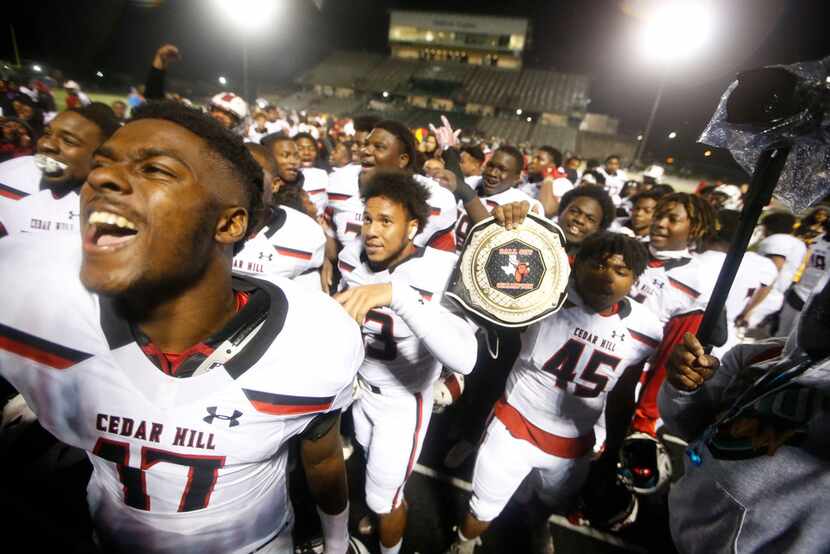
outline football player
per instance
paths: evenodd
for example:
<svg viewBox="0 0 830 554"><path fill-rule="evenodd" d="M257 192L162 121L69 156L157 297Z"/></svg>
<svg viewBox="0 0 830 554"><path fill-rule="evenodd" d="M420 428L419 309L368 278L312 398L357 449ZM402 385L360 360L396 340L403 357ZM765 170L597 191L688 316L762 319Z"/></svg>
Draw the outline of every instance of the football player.
<svg viewBox="0 0 830 554"><path fill-rule="evenodd" d="M574 187L568 179L565 172L561 167L563 156L559 150L550 146L540 146L530 160L527 170L527 183L522 184L519 188L541 202L545 208L546 217L552 217L557 213L560 200L563 195Z"/></svg>
<svg viewBox="0 0 830 554"><path fill-rule="evenodd" d="M328 181L328 175L325 170L316 166L318 154L317 142L311 134L307 133L298 133L293 138L298 150L301 166L301 171L304 177L304 183L303 187L317 208L318 216L322 216L327 202L326 189Z"/></svg>
<svg viewBox="0 0 830 554"><path fill-rule="evenodd" d="M432 413L433 385L440 375L442 364L464 375L471 371L476 362L477 346L474 326L441 305L442 296L456 261L454 254L427 247L418 247L415 242L417 234L427 223L430 211L428 190L414 180L409 172L377 170L370 176L361 193L365 207L360 240L347 245L339 254L343 291L335 297L363 328L366 344L366 358L358 373L360 392L352 408L356 438L366 453L366 498L368 506L379 516L380 549L383 554L399 553L406 524L405 484L418 458Z"/></svg>
<svg viewBox="0 0 830 554"><path fill-rule="evenodd" d="M588 237L577 252L566 303L559 312L527 328L523 333L521 352L510 373L504 395L496 404L476 459L469 510L449 552L472 553L481 535L501 512L522 481L533 471L534 487L547 506L561 505L572 499L586 479L594 443L594 426L603 413L607 395L628 367L637 369L660 342L661 322L643 306L626 298L634 282L645 269L648 258L647 250L634 239L616 233L602 232Z"/></svg>
<svg viewBox="0 0 830 554"><path fill-rule="evenodd" d="M261 143L269 150L276 162L278 170L276 175L278 179L274 185L287 186L295 186L305 190L311 200L314 204L317 215L322 215L324 209L327 202L326 191L319 188L319 183L306 179L301 168L302 163L297 146L293 139L283 133L268 135L262 139Z"/></svg>
<svg viewBox="0 0 830 554"><path fill-rule="evenodd" d="M67 110L61 113L47 125L43 136L38 140L36 156L28 159L41 170L39 181L30 182L27 191L13 190L3 186L4 198L0 203L0 236L3 236L3 226L7 234L19 233L64 232L77 233L79 228L79 191L90 170L93 151L120 127L109 105L95 102L84 107Z"/></svg>
<svg viewBox="0 0 830 554"><path fill-rule="evenodd" d="M489 212L497 206L515 202L527 201L530 205L530 211L539 216L544 217L544 208L539 201L517 188L523 169L524 159L520 151L511 145L504 145L497 149L485 164L479 183L472 188L478 188L478 195ZM456 227L456 248L460 252L463 246L472 223L464 208L463 202L459 200L459 209L460 215Z"/></svg>
<svg viewBox="0 0 830 554"><path fill-rule="evenodd" d="M582 185L571 190L564 194L559 205L557 222L567 239L566 250L571 260L572 260L580 245L588 236L597 232L608 229L614 221L615 209L611 198L603 188L595 185Z"/></svg>
<svg viewBox="0 0 830 554"><path fill-rule="evenodd" d="M264 216L260 220L260 228L252 230L254 234L247 240L243 249L234 256L233 267L236 272L267 279L277 276L298 280L313 290L320 290L320 283L318 271L324 258L326 240L322 227L305 213L285 204L271 204L273 187L280 187L281 180L275 177L279 171L276 163L268 150L263 146L246 142L246 147L262 169L264 174L264 204L266 208Z"/></svg>
<svg viewBox="0 0 830 554"><path fill-rule="evenodd" d="M287 280L269 282L232 274L232 255L240 248L261 209L263 173L241 141L208 116L174 102L148 103L95 152L93 166L81 191L82 244L74 237L12 237L0 242L0 256L18 270L0 273L0 373L16 387L39 417L41 424L63 442L87 451L93 467L87 495L97 543L107 552L290 552L293 517L287 491L286 468L289 447L297 440L310 487L319 505L328 551L347 552L347 486L338 429L339 410L351 402L353 381L364 354L358 328L334 302L323 295L306 293ZM313 347L311 329L338 339L323 349ZM39 279L19 279L28 272L38 273Z"/></svg>
<svg viewBox="0 0 830 554"><path fill-rule="evenodd" d="M645 376L646 382L641 392L632 427L636 431L655 436L659 414L656 402L659 389L665 377L665 363L672 347L680 341L686 332L695 333L701 322L720 268L705 266L692 255L689 249L700 250L704 239L716 230L716 215L711 207L702 197L685 193L672 193L661 197L656 207L651 227L649 249L651 256L648 266L632 288L631 297L657 316L664 328L663 341L654 358L649 363L651 367Z"/></svg>

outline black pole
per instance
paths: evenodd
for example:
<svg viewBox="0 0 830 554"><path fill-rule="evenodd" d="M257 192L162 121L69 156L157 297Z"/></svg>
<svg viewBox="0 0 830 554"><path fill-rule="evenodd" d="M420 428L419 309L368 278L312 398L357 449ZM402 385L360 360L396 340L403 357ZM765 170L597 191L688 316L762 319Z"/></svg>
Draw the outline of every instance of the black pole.
<svg viewBox="0 0 830 554"><path fill-rule="evenodd" d="M698 339L703 345L711 344L712 334L723 310L732 284L763 208L769 203L791 148L787 143L767 148L760 156L751 180L749 192L741 214L736 237L727 254L712 295L705 311L703 319L697 334Z"/></svg>

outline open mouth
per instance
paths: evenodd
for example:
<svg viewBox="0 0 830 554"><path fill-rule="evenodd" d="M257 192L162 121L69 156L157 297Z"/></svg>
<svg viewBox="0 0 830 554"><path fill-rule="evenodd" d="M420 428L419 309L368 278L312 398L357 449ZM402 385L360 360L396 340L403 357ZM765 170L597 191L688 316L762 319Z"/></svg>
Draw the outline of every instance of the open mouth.
<svg viewBox="0 0 830 554"><path fill-rule="evenodd" d="M84 238L85 246L94 250L113 251L124 247L135 239L138 233L138 229L134 222L121 215L106 211L92 211L87 219L88 227Z"/></svg>
<svg viewBox="0 0 830 554"><path fill-rule="evenodd" d="M44 154L36 154L34 157L34 162L37 168L44 174L49 177L54 177L62 175L68 167L68 165Z"/></svg>

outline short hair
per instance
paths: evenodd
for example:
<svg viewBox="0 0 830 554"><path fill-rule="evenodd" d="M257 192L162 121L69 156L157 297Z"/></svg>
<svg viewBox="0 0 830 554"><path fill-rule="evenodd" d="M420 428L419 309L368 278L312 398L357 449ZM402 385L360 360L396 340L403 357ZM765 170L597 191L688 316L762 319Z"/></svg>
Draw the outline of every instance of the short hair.
<svg viewBox="0 0 830 554"><path fill-rule="evenodd" d="M376 169L369 179L361 195L363 202L367 203L369 199L381 196L401 205L405 208L410 217L417 220L419 231L423 229L427 222L431 211L428 201L430 194L426 188L415 180L409 172L393 169Z"/></svg>
<svg viewBox="0 0 830 554"><path fill-rule="evenodd" d="M570 204L578 198L583 197L591 198L598 202L601 207L603 214L600 229L605 230L612 224L616 216L616 210L613 202L607 191L602 187L595 185L583 185L572 189L563 195L560 202L558 213L561 216Z"/></svg>
<svg viewBox="0 0 830 554"><path fill-rule="evenodd" d="M272 175L276 175L278 171L276 160L270 150L264 146L260 144L252 142L247 142L243 145L251 152L255 152L264 158L268 169ZM255 161L257 161L255 157Z"/></svg>
<svg viewBox="0 0 830 554"><path fill-rule="evenodd" d="M592 259L604 261L609 257L618 254L622 256L626 264L632 271L636 278L643 274L649 259L649 253L644 244L634 238L618 233L607 231L602 231L590 235L585 238L576 254L575 265Z"/></svg>
<svg viewBox="0 0 830 554"><path fill-rule="evenodd" d="M645 199L650 199L658 202L659 200L665 193L661 191L650 190L637 193L631 196L630 200L632 207L636 205L638 201Z"/></svg>
<svg viewBox="0 0 830 554"><path fill-rule="evenodd" d="M414 136L408 127L399 121L388 119L379 121L375 124L374 129L383 129L396 137L401 143L403 147L404 153L408 155L409 159L408 163L405 169L411 170L415 167L416 161L416 154L417 150Z"/></svg>
<svg viewBox="0 0 830 554"><path fill-rule="evenodd" d="M271 133L264 136L260 138L260 144L270 149L274 143L286 141L289 142L293 142L294 139L285 133L281 131L279 132Z"/></svg>
<svg viewBox="0 0 830 554"><path fill-rule="evenodd" d="M523 155L519 149L514 146L510 145L503 145L495 150L494 155L498 152L503 152L514 158L517 164L517 170L520 174L524 168L524 164L525 160Z"/></svg>
<svg viewBox="0 0 830 554"><path fill-rule="evenodd" d="M275 206L285 206L296 210L302 213L306 213L302 196L303 190L301 186L297 185L283 185L273 194L272 203Z"/></svg>
<svg viewBox="0 0 830 554"><path fill-rule="evenodd" d="M378 122L382 121L381 117L373 115L361 115L353 118L353 125L355 132L370 132L376 126Z"/></svg>
<svg viewBox="0 0 830 554"><path fill-rule="evenodd" d="M92 102L85 106L69 109L67 111L76 113L96 125L99 129L104 140L109 139L121 126L114 113L111 107L101 102Z"/></svg>
<svg viewBox="0 0 830 554"><path fill-rule="evenodd" d="M469 145L461 148L460 151L462 153L466 153L470 156L477 160L481 163L483 163L485 159L485 155L482 149L479 145Z"/></svg>
<svg viewBox="0 0 830 554"><path fill-rule="evenodd" d="M701 249L705 240L713 236L717 228L717 213L705 199L698 195L680 192L673 192L661 197L655 209L655 214L670 204L674 202L683 206L690 221L689 242L699 250Z"/></svg>
<svg viewBox="0 0 830 554"><path fill-rule="evenodd" d="M718 228L715 234L715 239L720 242L725 242L730 243L734 241L737 235L738 228L740 221L740 212L736 210L724 209L720 209L717 214Z"/></svg>
<svg viewBox="0 0 830 554"><path fill-rule="evenodd" d="M563 155L559 150L551 146L547 145L542 146L537 149L546 153L550 156L554 163L557 167L562 165Z"/></svg>
<svg viewBox="0 0 830 554"><path fill-rule="evenodd" d="M122 100L116 100L111 103L112 106L118 105L122 105L126 107L128 105Z"/></svg>
<svg viewBox="0 0 830 554"><path fill-rule="evenodd" d="M314 143L316 148L317 141L310 133L306 132L300 132L296 134L291 138L295 141L295 142L300 139L305 138L310 140Z"/></svg>
<svg viewBox="0 0 830 554"><path fill-rule="evenodd" d="M263 171L251 154L245 147L241 137L226 129L214 119L200 111L175 101L163 100L148 102L135 109L131 122L146 119L162 119L183 127L201 138L212 152L230 169L248 202L248 230L254 229L258 226L257 215L262 212ZM244 245L244 238L234 246L234 254Z"/></svg>
<svg viewBox="0 0 830 554"><path fill-rule="evenodd" d="M762 224L766 229L769 234L791 234L796 222L796 217L791 213L782 211L768 213L762 220Z"/></svg>
<svg viewBox="0 0 830 554"><path fill-rule="evenodd" d="M605 158L605 163L607 163L612 160L615 159L618 161L621 161L621 159L619 155L615 154L611 154Z"/></svg>
<svg viewBox="0 0 830 554"><path fill-rule="evenodd" d="M672 186L668 184L663 183L661 184L657 184L653 185L651 191L657 192L662 195L670 194L675 192L675 190Z"/></svg>

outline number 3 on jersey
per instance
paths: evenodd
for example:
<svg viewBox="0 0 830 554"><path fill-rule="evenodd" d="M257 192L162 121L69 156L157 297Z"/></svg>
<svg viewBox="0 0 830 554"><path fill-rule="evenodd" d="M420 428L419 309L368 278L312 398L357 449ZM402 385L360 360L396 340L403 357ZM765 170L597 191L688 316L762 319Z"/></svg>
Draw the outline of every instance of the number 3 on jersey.
<svg viewBox="0 0 830 554"><path fill-rule="evenodd" d="M380 360L394 360L397 356L397 346L395 342L394 331L394 323L392 315L375 310L370 310L366 315L364 324L365 350L367 356Z"/></svg>
<svg viewBox="0 0 830 554"><path fill-rule="evenodd" d="M579 397L594 398L605 390L609 377L598 372L601 366L606 366L612 373L622 359L598 350L593 350L586 364L583 360L587 344L576 339L571 339L545 363L542 368L556 377L556 387L567 391L569 383L573 385L572 393ZM579 367L583 366L578 379L576 374Z"/></svg>

